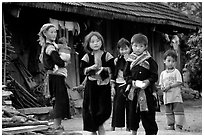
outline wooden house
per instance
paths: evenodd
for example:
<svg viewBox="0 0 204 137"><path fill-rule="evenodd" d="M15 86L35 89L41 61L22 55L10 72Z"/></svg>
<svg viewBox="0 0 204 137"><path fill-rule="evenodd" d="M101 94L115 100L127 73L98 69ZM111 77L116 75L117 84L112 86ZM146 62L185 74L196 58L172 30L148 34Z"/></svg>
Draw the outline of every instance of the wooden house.
<svg viewBox="0 0 204 137"><path fill-rule="evenodd" d="M72 57L71 64L67 67L68 73L67 83L71 87L79 85L83 79L79 74L80 69L79 66L79 62L84 53L82 43L83 45L84 36L93 30L98 31L103 35L105 42L105 49L117 57L116 46L118 40L123 37L129 40L136 33L143 33L149 38L149 45L148 49L153 57L157 62L159 66L159 74L164 68L162 56L165 50L169 48L165 40L166 36L172 36L175 34L182 34L180 33L188 34L195 31L201 27L201 23L194 21L176 10L169 7L166 3L152 2L3 2L2 6L3 24L8 32L12 34L12 44L15 50L15 56L19 57L30 73L38 80L42 67L38 60L40 49L37 39L38 39L38 33L42 25L46 23L51 22L58 26L59 37L65 37L69 41L69 45L72 49ZM10 66L7 66L14 78L18 80L23 85L23 80L19 76L18 72ZM183 64L180 60L178 67L180 70ZM178 47L179 51L183 50Z"/></svg>

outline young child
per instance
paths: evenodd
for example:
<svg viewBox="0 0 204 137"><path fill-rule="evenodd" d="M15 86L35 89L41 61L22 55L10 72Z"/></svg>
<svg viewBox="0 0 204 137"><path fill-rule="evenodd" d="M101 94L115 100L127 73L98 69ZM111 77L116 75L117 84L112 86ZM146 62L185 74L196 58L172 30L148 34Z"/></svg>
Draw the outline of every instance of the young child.
<svg viewBox="0 0 204 137"><path fill-rule="evenodd" d="M64 62L65 60L65 65L66 67L69 62L70 64L71 54L70 56L71 50L71 48L67 46L67 40L63 37L59 39L58 50L60 57ZM53 71L55 73L61 73L63 72L66 76L67 78L67 69L65 67L61 68L59 68L56 64Z"/></svg>
<svg viewBox="0 0 204 137"><path fill-rule="evenodd" d="M164 63L166 67L166 69L165 70L161 72L160 76L159 85L161 86L161 90L163 90L163 98L165 106L166 115L167 119L167 123L168 127L165 129L170 130L175 130L175 125L177 130L182 130L184 122L184 110L182 97L181 93L182 77L179 71L175 68L177 59L177 53L173 50L169 50L165 52L164 57Z"/></svg>
<svg viewBox="0 0 204 137"><path fill-rule="evenodd" d="M54 73L53 70L55 65L60 66L58 67L63 68L65 67L65 63L60 57L58 51L58 46L55 42L57 35L57 30L55 26L55 25L48 23L42 26L39 33L38 32L39 38L39 44L42 46L41 51L40 59L43 64L46 71L47 75L48 86L51 98L55 97L55 101L53 109L54 114L54 123L53 134L59 134L63 133L64 127L63 129L62 123L62 119L71 117L70 116L69 105L69 101L65 80L66 76L66 72L62 71L61 73Z"/></svg>
<svg viewBox="0 0 204 137"><path fill-rule="evenodd" d="M113 108L112 121L111 128L112 126L112 131L115 131L115 127L125 127L125 120L126 122L126 130L129 131L128 118L128 100L127 102L125 95L124 97L124 92L126 88L126 81L124 80L123 73L127 58L128 58L130 53L131 49L129 41L124 38L122 38L118 41L117 46L117 47L119 54L119 56L114 60L115 66L115 72L114 76L115 84L112 84L116 87L112 87L112 91L114 96L113 103Z"/></svg>
<svg viewBox="0 0 204 137"><path fill-rule="evenodd" d="M147 50L148 46L148 40L146 36L140 33L136 34L131 38L132 52L129 59L127 61L126 66L124 72L124 77L126 80L126 82L129 86L126 88L130 90L129 91L128 98L130 99L129 112L129 127L132 131L132 135L136 135L139 127L140 120L142 120L142 124L145 130L146 135L156 135L158 130L157 124L155 118L156 111L155 108L155 98L153 94L154 90L155 83L158 79L158 66Z"/></svg>
<svg viewBox="0 0 204 137"><path fill-rule="evenodd" d="M85 38L84 46L86 53L81 60L81 66L80 68L84 70L84 74L87 78L86 79L84 92L83 109L83 130L89 131L90 132L95 135L96 135L98 130L98 134L101 135L105 134L105 130L103 125L106 120L110 117L111 113L111 88L110 84L111 76L110 74L114 72L114 59L112 55L108 52L105 51L104 46L104 40L100 33L93 31L92 30Z"/></svg>

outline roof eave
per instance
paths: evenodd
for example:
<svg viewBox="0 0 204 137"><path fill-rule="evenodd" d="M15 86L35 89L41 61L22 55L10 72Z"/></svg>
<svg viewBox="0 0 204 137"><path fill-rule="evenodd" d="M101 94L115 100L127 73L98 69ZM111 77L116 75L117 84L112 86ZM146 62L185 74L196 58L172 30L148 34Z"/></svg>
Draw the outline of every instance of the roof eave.
<svg viewBox="0 0 204 137"><path fill-rule="evenodd" d="M95 8L87 7L83 6L81 3L73 2L75 3L70 2L70 3L65 2L67 3L47 2L13 2L10 4L14 4L19 6L23 6L37 8L52 10L59 11L67 12L71 13L75 13L83 15L101 18L113 20L114 19L122 20L126 20L138 22L143 23L157 24L168 25L182 28L195 30L202 26L199 24L190 24L182 22L170 20L168 19L164 19L152 17L143 16L139 15L135 15L125 14L120 13L112 12L108 10L95 9Z"/></svg>

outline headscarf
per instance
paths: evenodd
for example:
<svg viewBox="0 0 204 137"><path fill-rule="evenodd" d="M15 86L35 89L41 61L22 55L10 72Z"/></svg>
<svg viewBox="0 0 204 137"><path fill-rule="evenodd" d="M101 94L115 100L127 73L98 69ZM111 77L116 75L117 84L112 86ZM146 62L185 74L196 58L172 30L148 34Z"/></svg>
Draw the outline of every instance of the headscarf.
<svg viewBox="0 0 204 137"><path fill-rule="evenodd" d="M51 27L55 27L57 29L55 25L50 23L48 23L44 24L41 28L39 34L38 32L39 39L38 39L40 46L42 46L40 55L39 59L42 63L43 59L43 53L45 48L46 38L44 34L44 32L45 32Z"/></svg>

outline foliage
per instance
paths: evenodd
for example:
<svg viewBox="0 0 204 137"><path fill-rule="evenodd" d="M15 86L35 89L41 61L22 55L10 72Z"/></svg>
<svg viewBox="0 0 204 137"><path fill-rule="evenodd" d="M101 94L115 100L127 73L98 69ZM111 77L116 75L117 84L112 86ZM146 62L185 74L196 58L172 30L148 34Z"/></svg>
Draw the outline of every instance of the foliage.
<svg viewBox="0 0 204 137"><path fill-rule="evenodd" d="M195 34L191 35L187 43L188 47L189 45L189 51L188 49L186 53L187 57L187 64L186 62L187 67L191 72L191 87L196 90L201 91L202 87L202 32L200 31L197 33L193 33Z"/></svg>
<svg viewBox="0 0 204 137"><path fill-rule="evenodd" d="M199 21L201 21L202 17L202 2L168 2L167 4L171 7L172 7L178 10L188 16L192 19Z"/></svg>
<svg viewBox="0 0 204 137"><path fill-rule="evenodd" d="M186 51L185 58L187 68L190 70L191 74L191 76L190 87L201 92L202 90L202 32L201 30L198 32L187 36L187 41L184 45L188 47L186 48L181 48ZM202 18L202 2L168 2L167 4L171 7L176 9L183 13L192 19L201 22Z"/></svg>

